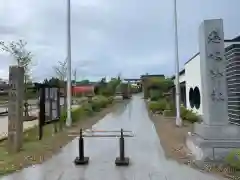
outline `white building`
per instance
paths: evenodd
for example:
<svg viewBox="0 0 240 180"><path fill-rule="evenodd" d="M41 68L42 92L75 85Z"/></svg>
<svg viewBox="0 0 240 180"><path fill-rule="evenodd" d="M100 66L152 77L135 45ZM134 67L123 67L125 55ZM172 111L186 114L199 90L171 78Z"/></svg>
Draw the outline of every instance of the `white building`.
<svg viewBox="0 0 240 180"><path fill-rule="evenodd" d="M185 63L184 68L183 70L179 72L179 78L181 89L181 102L185 105L187 109L193 110L195 112L200 115L202 115L202 105L201 103L203 94L201 92L201 86L202 88L201 81L200 60L200 55L201 54L197 53ZM240 44L240 36L237 37L231 40L225 40L225 48L229 47L234 44ZM172 79L175 80L175 76L173 76ZM240 59L240 54L239 57Z"/></svg>

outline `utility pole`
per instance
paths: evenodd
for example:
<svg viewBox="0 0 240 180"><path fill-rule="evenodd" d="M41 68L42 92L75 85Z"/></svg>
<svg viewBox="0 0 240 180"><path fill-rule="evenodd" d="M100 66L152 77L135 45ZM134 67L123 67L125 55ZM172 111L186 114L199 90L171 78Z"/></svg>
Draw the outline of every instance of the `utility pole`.
<svg viewBox="0 0 240 180"><path fill-rule="evenodd" d="M71 79L71 4L70 0L67 0L67 113L66 126L69 127L71 126L72 122L71 112L72 96L71 91L72 87Z"/></svg>
<svg viewBox="0 0 240 180"><path fill-rule="evenodd" d="M175 47L175 69L176 73L175 78L176 96L176 124L177 126L181 126L182 125L182 121L180 115L180 91L179 74L179 63L178 46L178 35L177 18L177 4L176 0L172 0L174 1L174 34L175 32L174 36L175 42L174 41Z"/></svg>

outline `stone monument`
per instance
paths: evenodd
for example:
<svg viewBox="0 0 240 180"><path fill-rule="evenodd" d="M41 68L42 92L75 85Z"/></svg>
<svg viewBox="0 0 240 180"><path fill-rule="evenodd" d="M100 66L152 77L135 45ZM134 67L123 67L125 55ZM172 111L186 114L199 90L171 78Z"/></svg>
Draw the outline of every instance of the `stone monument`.
<svg viewBox="0 0 240 180"><path fill-rule="evenodd" d="M10 66L9 71L9 94L8 115L8 151L11 152L17 152L21 149L22 145L23 137L23 107L24 87L24 68L22 67L14 66Z"/></svg>
<svg viewBox="0 0 240 180"><path fill-rule="evenodd" d="M199 29L199 38L200 60L202 90L201 94L202 96L203 119L203 123L195 123L193 133L187 137L187 145L197 160L203 160L207 158L220 159L224 158L229 151L233 148L240 147L240 127L235 125L229 124L228 117L228 102L227 89L226 68L226 64L224 43L223 20L221 19L215 19L213 20L204 20Z"/></svg>

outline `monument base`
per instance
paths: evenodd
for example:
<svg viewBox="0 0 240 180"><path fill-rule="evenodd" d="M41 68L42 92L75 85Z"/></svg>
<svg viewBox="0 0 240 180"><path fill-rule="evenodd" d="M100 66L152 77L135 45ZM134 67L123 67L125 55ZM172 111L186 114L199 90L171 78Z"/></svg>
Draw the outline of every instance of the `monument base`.
<svg viewBox="0 0 240 180"><path fill-rule="evenodd" d="M240 126L233 125L231 124L214 126L210 125L195 123L194 126L193 133L188 135L186 139L186 143L188 148L191 150L192 154L196 160L204 160L208 159L213 160L223 160L226 156L230 152L235 148L240 148Z"/></svg>

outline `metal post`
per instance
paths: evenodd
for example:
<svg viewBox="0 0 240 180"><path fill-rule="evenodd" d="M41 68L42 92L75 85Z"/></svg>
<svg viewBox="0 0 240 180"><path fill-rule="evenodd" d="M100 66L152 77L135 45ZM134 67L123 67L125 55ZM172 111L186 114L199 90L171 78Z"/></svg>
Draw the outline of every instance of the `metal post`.
<svg viewBox="0 0 240 180"><path fill-rule="evenodd" d="M120 160L124 161L125 157L124 148L124 143L123 130L121 130L121 136L119 141L120 143Z"/></svg>
<svg viewBox="0 0 240 180"><path fill-rule="evenodd" d="M79 152L79 156L75 158L77 159L74 160L75 165L84 165L88 164L89 160L89 157L85 157L84 154L84 142L82 129L80 129L79 140L79 144L78 148Z"/></svg>
<svg viewBox="0 0 240 180"><path fill-rule="evenodd" d="M42 84L40 87L40 97L39 110L40 108L39 115L39 140L41 140L43 136L43 127L45 123L45 117L46 119L45 112L45 88Z"/></svg>
<svg viewBox="0 0 240 180"><path fill-rule="evenodd" d="M129 165L129 161L130 161L129 157L125 157L125 153L124 140L123 129L121 129L121 133L119 141L120 148L119 146L120 153L119 157L116 158L115 163L116 166L127 166Z"/></svg>
<svg viewBox="0 0 240 180"><path fill-rule="evenodd" d="M67 0L67 115L66 126L70 127L72 123L71 112L71 9L70 0Z"/></svg>
<svg viewBox="0 0 240 180"><path fill-rule="evenodd" d="M79 144L79 158L80 160L84 160L84 143L82 135L82 128L80 131Z"/></svg>
<svg viewBox="0 0 240 180"><path fill-rule="evenodd" d="M175 36L174 34L175 42L175 69L176 73L175 77L176 97L176 124L177 126L181 126L182 125L182 121L180 115L180 92L179 75L179 65L178 48L178 36L177 19L177 7L176 0L172 0L174 1L174 26Z"/></svg>

